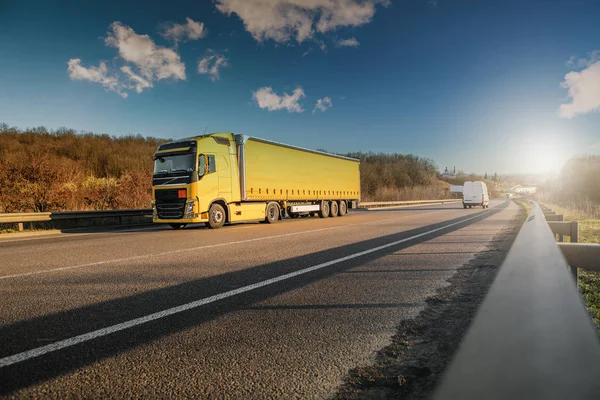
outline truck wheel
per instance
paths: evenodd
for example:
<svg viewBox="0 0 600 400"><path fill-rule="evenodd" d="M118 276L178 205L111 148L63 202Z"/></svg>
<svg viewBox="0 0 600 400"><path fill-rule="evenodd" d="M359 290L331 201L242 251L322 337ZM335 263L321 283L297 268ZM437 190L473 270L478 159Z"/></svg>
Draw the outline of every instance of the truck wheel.
<svg viewBox="0 0 600 400"><path fill-rule="evenodd" d="M347 205L345 201L340 201L339 206L339 216L342 216L347 214Z"/></svg>
<svg viewBox="0 0 600 400"><path fill-rule="evenodd" d="M224 225L225 221L225 211L220 204L213 204L209 210L209 220L206 225L211 229L216 229L220 228Z"/></svg>
<svg viewBox="0 0 600 400"><path fill-rule="evenodd" d="M319 217L324 218L325 218L329 217L330 211L330 209L329 202L325 201L322 201L319 213Z"/></svg>
<svg viewBox="0 0 600 400"><path fill-rule="evenodd" d="M169 223L169 226L174 229L180 229L184 228L187 224L181 223Z"/></svg>
<svg viewBox="0 0 600 400"><path fill-rule="evenodd" d="M339 208L338 204L336 201L332 201L330 207L330 216L332 217L336 217L338 216Z"/></svg>
<svg viewBox="0 0 600 400"><path fill-rule="evenodd" d="M267 205L265 213L266 213L265 220L265 222L267 222L271 224L276 223L279 219L279 207L277 203L272 202Z"/></svg>
<svg viewBox="0 0 600 400"><path fill-rule="evenodd" d="M463 203L464 210L465 209L467 209L467 205Z"/></svg>

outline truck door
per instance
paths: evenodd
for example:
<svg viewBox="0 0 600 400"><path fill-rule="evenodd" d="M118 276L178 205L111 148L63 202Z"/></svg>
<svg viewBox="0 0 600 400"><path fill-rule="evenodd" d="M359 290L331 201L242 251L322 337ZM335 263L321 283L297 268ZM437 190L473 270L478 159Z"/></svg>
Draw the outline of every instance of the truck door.
<svg viewBox="0 0 600 400"><path fill-rule="evenodd" d="M231 171L228 163L226 158L222 155L218 155L216 158L217 166L217 172L219 179L219 197L223 198L227 201L230 201L232 192L232 182Z"/></svg>
<svg viewBox="0 0 600 400"><path fill-rule="evenodd" d="M198 160L198 172L203 171L204 173L200 178L198 184L198 195L201 199L201 203L203 207L208 207L209 203L218 197L219 189L219 181L216 165L216 159L214 155L208 154L200 154Z"/></svg>

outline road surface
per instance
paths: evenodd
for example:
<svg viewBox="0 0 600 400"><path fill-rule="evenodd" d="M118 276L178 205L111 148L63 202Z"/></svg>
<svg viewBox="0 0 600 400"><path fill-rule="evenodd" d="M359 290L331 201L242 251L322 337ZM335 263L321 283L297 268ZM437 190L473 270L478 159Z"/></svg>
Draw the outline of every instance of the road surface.
<svg viewBox="0 0 600 400"><path fill-rule="evenodd" d="M426 307L426 299L444 286L460 266L490 247L492 238L518 214L518 207L510 201L493 200L489 209L463 209L460 203L351 213L334 219L304 218L273 224L246 224L211 230L195 225L179 231L159 226L116 231L0 238L0 395L14 397L101 398L325 398L334 395L350 368L371 363L376 352L386 346L400 321L414 317Z"/></svg>

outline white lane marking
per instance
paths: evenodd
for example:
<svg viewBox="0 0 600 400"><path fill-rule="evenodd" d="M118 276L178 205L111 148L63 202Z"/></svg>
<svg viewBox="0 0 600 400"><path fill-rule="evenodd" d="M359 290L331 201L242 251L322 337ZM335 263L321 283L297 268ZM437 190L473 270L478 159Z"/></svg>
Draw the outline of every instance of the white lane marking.
<svg viewBox="0 0 600 400"><path fill-rule="evenodd" d="M120 262L130 261L180 253L207 249L212 248L246 243L297 235L350 227L371 224L382 221L386 221L416 216L438 212L443 210L437 210L424 213L405 215L392 218L382 219L378 221L372 221L361 223L346 225L342 225L331 227L305 231L296 232L244 240L231 242L227 242L190 248L174 250L158 253L147 254L117 259L108 260L56 268L44 270L40 270L17 274L0 276L0 280L14 278L43 274L93 266L105 265Z"/></svg>
<svg viewBox="0 0 600 400"><path fill-rule="evenodd" d="M356 253L273 278L198 300L141 317L73 337L47 345L19 353L0 359L0 368L6 367L15 364L53 352L127 329L189 310L250 291L333 265L394 246L468 221L482 216L491 212L480 212L473 216L432 230Z"/></svg>

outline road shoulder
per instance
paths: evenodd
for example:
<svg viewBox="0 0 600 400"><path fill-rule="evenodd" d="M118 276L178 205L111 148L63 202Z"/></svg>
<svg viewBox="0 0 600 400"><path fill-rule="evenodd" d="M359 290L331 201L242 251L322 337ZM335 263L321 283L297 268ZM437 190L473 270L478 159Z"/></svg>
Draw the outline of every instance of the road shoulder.
<svg viewBox="0 0 600 400"><path fill-rule="evenodd" d="M373 364L354 368L347 375L334 398L339 399L381 399L390 398L417 399L430 398L445 369L458 347L495 277L523 222L525 211L521 208L516 216L499 232L493 238L487 251L482 252L460 268L448 281L448 286L438 289L436 294L426 299L427 307L415 318L401 321L389 345L378 352Z"/></svg>

